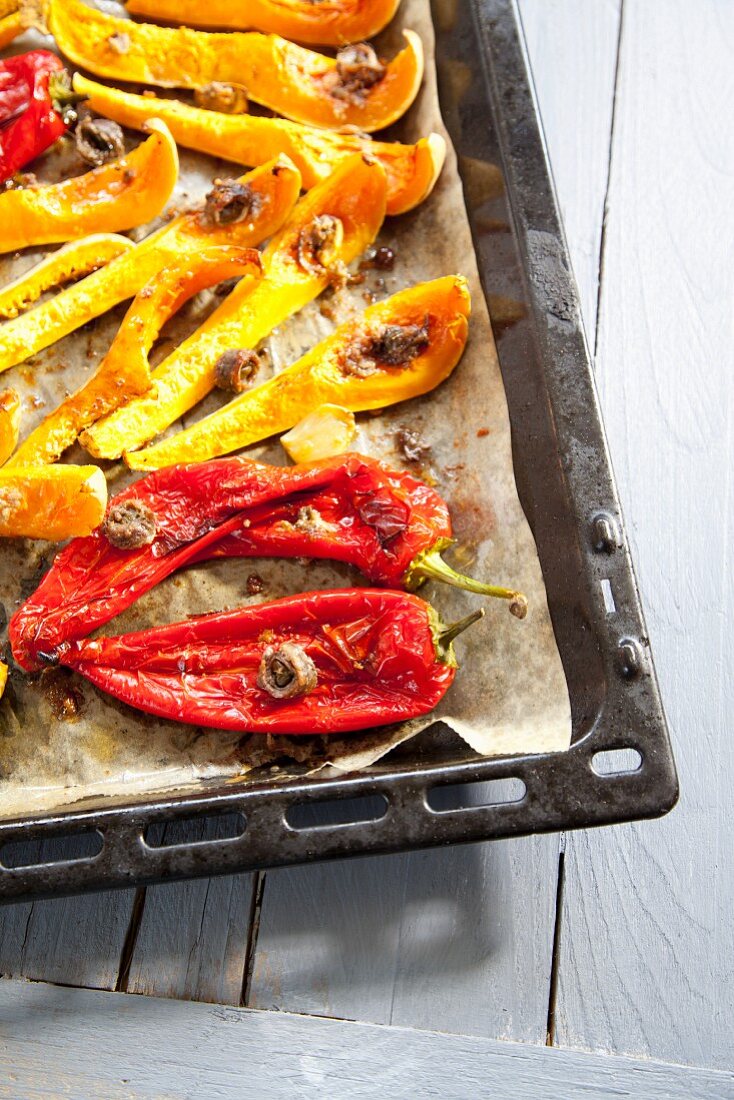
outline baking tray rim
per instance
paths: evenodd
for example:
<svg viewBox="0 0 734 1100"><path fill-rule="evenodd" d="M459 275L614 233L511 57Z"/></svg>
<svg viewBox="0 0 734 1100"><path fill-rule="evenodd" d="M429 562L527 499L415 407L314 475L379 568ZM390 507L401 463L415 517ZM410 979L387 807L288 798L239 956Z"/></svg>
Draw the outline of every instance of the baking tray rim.
<svg viewBox="0 0 734 1100"><path fill-rule="evenodd" d="M143 795L122 806L87 809L67 807L54 813L31 814L0 822L0 860L3 846L92 830L103 834L102 852L93 857L9 868L0 862L0 902L5 902L364 854L393 851L606 824L667 814L679 797L675 767L602 424L590 359L535 98L515 0L469 0L460 17L471 20L488 103L505 107L494 112L516 244L523 255L528 297L545 368L567 485L571 494L589 584L596 587L611 574L624 611L602 657L607 691L597 712L567 752L470 760L451 764L418 764L415 769L378 764L379 772L248 784L247 789L207 788L175 794ZM247 826L240 837L155 848L146 845L143 832L152 823L233 812L243 814ZM295 804L379 794L387 800L386 813L377 820L305 829L289 827L284 814ZM483 782L510 777L521 779L527 789L519 801L467 807L447 813L429 809L426 792L439 785ZM596 442L595 493L588 493L589 471L564 442L580 413ZM595 772L592 760L596 753L637 746L644 749L639 769L610 775ZM540 266L533 261L531 234L537 233L527 212L542 202L553 245L550 277L547 254ZM576 369L573 408L568 409L568 376L553 376L552 367L570 340L575 343ZM534 158L530 175L521 170L529 147ZM634 732L629 731L630 718L638 720ZM453 140L458 137L445 116ZM599 592L596 609L603 614Z"/></svg>

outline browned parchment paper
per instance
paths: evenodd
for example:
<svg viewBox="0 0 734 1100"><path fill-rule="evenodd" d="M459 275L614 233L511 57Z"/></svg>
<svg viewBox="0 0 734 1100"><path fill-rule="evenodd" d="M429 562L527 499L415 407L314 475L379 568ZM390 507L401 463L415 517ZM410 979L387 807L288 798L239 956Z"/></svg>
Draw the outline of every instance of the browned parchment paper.
<svg viewBox="0 0 734 1100"><path fill-rule="evenodd" d="M364 768L439 718L470 745L480 755L501 755L566 749L570 739L570 715L567 689L548 614L544 586L533 540L518 500L513 473L506 403L487 311L481 291L453 151L449 148L446 165L433 197L415 212L386 222L379 241L395 248L399 260L380 286L377 272L370 272L366 285L341 292L331 302L333 320L323 316L316 302L269 340L270 359L276 371L333 329L333 323L364 307L365 290L382 297L414 282L459 271L468 277L473 299L471 335L466 354L451 379L432 394L360 420L356 449L405 467L395 434L403 426L418 432L432 449L416 470L430 476L450 503L458 542L451 560L463 570L525 591L531 608L523 623L511 617L504 602L485 600L486 618L457 642L461 671L443 702L431 716L403 725L332 739L243 737L148 718L108 698L71 674L54 674L33 682L15 670L0 709L0 816L40 812L72 803L94 805L102 794L114 801L148 792L166 793L225 778L246 783L249 775L283 775L330 766L342 772ZM104 629L111 633L250 602L245 583L250 572L263 577L266 590L255 600L272 599L293 591L365 583L348 569L329 564L242 560L207 564L170 580ZM90 373L109 345L124 310L124 305L0 378L24 393L24 433ZM424 88L399 130L401 138L412 141L432 130L443 132L435 84L433 36L428 0L404 0L397 22L386 34L386 47L398 41L400 26L413 27L423 39L428 60ZM11 539L0 544L0 600L8 617L34 586L53 547ZM179 206L202 196L213 176L235 174L232 166L182 151L182 175L172 205ZM165 329L158 360L204 319L218 299L206 292ZM448 622L467 614L482 598L430 584L423 590ZM8 281L40 258L32 252L0 261L0 282ZM49 153L37 174L44 180L58 178L73 159L62 152ZM288 459L277 441L249 450L252 457L285 465ZM106 468L112 493L131 478L119 464ZM189 415L188 421L210 412L220 399L212 396ZM78 713L60 719L58 712L70 696L77 701ZM69 454L70 461L88 461L79 447ZM15 44L16 51L39 39L28 36Z"/></svg>

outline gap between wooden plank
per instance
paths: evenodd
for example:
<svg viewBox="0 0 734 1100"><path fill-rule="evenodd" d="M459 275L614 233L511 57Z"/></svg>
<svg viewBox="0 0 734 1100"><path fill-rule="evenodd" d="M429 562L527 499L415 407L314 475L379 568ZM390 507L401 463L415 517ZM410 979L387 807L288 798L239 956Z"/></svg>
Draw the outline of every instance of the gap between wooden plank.
<svg viewBox="0 0 734 1100"><path fill-rule="evenodd" d="M254 965L260 925L263 899L267 879L266 872L260 871L256 873L255 885L252 896L252 905L248 925L247 945L243 972L240 1005L244 1006L249 1005Z"/></svg>
<svg viewBox="0 0 734 1100"><path fill-rule="evenodd" d="M604 275L604 263L606 239L608 204L612 171L612 160L617 108L617 98L624 25L624 6L625 0L619 0L618 30L614 71L610 130L607 157L607 174L604 195L602 221L600 236L598 266L596 310L595 315L593 355L595 359L597 352L599 329L600 307Z"/></svg>
<svg viewBox="0 0 734 1100"><path fill-rule="evenodd" d="M131 965L142 919L146 896L146 887L140 887L135 890L135 894L131 911L130 920L120 956L117 981L115 988L117 992L127 992Z"/></svg>
<svg viewBox="0 0 734 1100"><path fill-rule="evenodd" d="M552 956L551 975L550 979L547 1024L546 1045L553 1046L555 1033L555 1016L560 958L560 943L562 923L563 894L565 878L565 854L563 850L559 851L558 877Z"/></svg>

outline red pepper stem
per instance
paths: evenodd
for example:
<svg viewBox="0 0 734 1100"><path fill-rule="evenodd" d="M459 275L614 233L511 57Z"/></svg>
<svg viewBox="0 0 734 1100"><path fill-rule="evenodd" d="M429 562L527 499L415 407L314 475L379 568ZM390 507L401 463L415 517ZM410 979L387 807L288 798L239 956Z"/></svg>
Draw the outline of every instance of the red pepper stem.
<svg viewBox="0 0 734 1100"><path fill-rule="evenodd" d="M485 584L454 570L441 556L438 545L416 556L406 575L406 582L409 588L417 580L428 578L440 581L459 588L482 595L503 599L510 601L510 611L515 617L522 619L526 616L528 607L527 598L520 592L493 585Z"/></svg>
<svg viewBox="0 0 734 1100"><path fill-rule="evenodd" d="M441 629L437 637L438 642L442 648L447 649L455 639L469 627L485 616L484 608L480 608L461 619L453 624L449 624Z"/></svg>

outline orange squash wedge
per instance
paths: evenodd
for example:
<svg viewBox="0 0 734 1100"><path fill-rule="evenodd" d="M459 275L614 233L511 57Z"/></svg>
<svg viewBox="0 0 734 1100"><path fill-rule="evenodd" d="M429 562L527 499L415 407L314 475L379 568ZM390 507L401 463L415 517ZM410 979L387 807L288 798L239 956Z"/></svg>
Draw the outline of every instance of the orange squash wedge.
<svg viewBox="0 0 734 1100"><path fill-rule="evenodd" d="M153 118L147 125L151 135L128 155L110 162L81 175L56 184L14 189L0 194L0 252L11 252L26 247L67 241L93 233L115 232L130 229L150 221L160 213L173 192L178 176L178 156L176 144L164 122Z"/></svg>
<svg viewBox="0 0 734 1100"><path fill-rule="evenodd" d="M125 455L125 460L132 469L148 469L207 459L242 448L291 428L308 413L329 402L356 411L378 409L429 392L450 375L462 355L467 340L470 303L466 280L459 276L448 276L404 290L367 309L359 319L340 326L333 334L275 377L244 393L214 413L181 432L143 450ZM403 332L411 349L405 362L395 363Z"/></svg>
<svg viewBox="0 0 734 1100"><path fill-rule="evenodd" d="M169 87L200 88L214 81L242 85L250 99L296 121L324 128L356 127L365 132L379 130L398 120L412 104L420 87L425 63L420 39L412 31L404 31L405 47L386 65L379 81L353 95L340 75L337 61L278 37L254 32L209 33L184 27L170 28L118 19L87 6L82 0L46 0L44 11L48 26L62 53L87 70L106 78Z"/></svg>
<svg viewBox="0 0 734 1100"><path fill-rule="evenodd" d="M9 389L0 393L0 467L6 462L16 447L19 435L21 411L20 398L15 390Z"/></svg>
<svg viewBox="0 0 734 1100"><path fill-rule="evenodd" d="M0 318L13 318L37 301L45 291L75 280L105 265L118 256L134 247L134 243L126 237L114 234L96 234L70 243L47 256L37 265L0 289Z"/></svg>
<svg viewBox="0 0 734 1100"><path fill-rule="evenodd" d="M379 33L393 19L401 0L321 0L317 5L311 0L249 0L238 4L228 0L210 0L204 5L198 0L127 0L127 9L130 14L162 21L230 30L256 30L280 35L285 38L310 45L337 46L370 38Z"/></svg>
<svg viewBox="0 0 734 1100"><path fill-rule="evenodd" d="M0 469L0 537L25 537L56 541L90 534L104 519L107 502L107 484L102 470L96 466L58 465L9 469Z"/></svg>
<svg viewBox="0 0 734 1100"><path fill-rule="evenodd" d="M160 270L185 253L194 254L206 245L234 245L253 247L277 231L289 214L298 197L300 189L300 174L290 161L281 159L260 167L239 180L257 200L257 211L243 220L226 224L211 223L203 210L183 214L101 269L61 291L51 300L43 303L0 326L0 372L20 363L120 302L132 297Z"/></svg>
<svg viewBox="0 0 734 1100"><path fill-rule="evenodd" d="M81 443L96 458L115 458L148 442L200 401L216 384L216 361L224 351L251 350L278 325L319 295L344 265L361 255L378 234L385 212L385 175L378 162L365 160L360 154L341 165L330 178L310 191L295 207L290 218L261 254L264 276L258 285L239 284L203 324L152 373L153 391L135 399L82 434ZM327 254L321 263L307 254L309 235L319 225L332 230Z"/></svg>
<svg viewBox="0 0 734 1100"><path fill-rule="evenodd" d="M86 96L91 109L126 126L139 129L152 117L163 118L179 145L244 165L257 165L281 154L288 156L299 169L306 190L327 178L340 162L360 151L368 153L380 161L387 175L387 214L396 216L417 206L431 193L444 163L446 148L444 138L434 132L414 145L376 141L351 134L335 133L303 126L288 120L247 115L229 115L190 106L179 101L139 95L103 85L77 74L74 78L74 90Z"/></svg>
<svg viewBox="0 0 734 1100"><path fill-rule="evenodd" d="M37 466L55 461L77 438L80 432L99 418L113 411L130 398L151 389L151 376L148 354L163 325L193 295L226 279L259 274L261 267L259 253L254 249L221 246L205 248L193 254L185 254L168 267L161 270L136 296L125 317L108 352L95 373L80 390L71 395L40 424L23 443L8 462L8 466Z"/></svg>
<svg viewBox="0 0 734 1100"><path fill-rule="evenodd" d="M0 17L0 49L2 49L17 37L25 28L20 12L15 11L3 17Z"/></svg>

